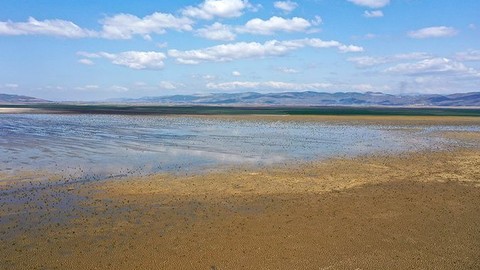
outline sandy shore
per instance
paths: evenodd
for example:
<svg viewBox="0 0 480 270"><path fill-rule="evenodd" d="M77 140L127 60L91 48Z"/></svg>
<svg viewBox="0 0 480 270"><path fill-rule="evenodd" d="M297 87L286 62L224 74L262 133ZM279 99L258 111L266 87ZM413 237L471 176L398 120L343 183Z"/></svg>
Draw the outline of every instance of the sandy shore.
<svg viewBox="0 0 480 270"><path fill-rule="evenodd" d="M0 114L15 114L32 113L37 113L41 111L31 108L0 108Z"/></svg>
<svg viewBox="0 0 480 270"><path fill-rule="evenodd" d="M393 156L371 156L271 167L254 170L235 169L185 177L164 175L89 183L69 183L63 179L33 188L25 182L0 186L3 198L27 199L28 203L13 206L4 203L0 209L0 268L13 269L290 269L480 269L480 134L469 132L450 132L442 135L477 146L437 152L430 151ZM8 190L16 190L15 195L7 195ZM15 223L18 219L29 225Z"/></svg>

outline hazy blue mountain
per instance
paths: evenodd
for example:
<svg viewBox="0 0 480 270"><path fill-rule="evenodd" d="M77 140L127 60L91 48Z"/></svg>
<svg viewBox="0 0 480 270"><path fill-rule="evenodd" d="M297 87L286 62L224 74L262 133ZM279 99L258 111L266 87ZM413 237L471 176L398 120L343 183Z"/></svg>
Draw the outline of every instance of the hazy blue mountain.
<svg viewBox="0 0 480 270"><path fill-rule="evenodd" d="M50 101L37 98L28 96L17 95L5 94L1 94L0 92L0 104L17 104L36 103L46 103L50 102Z"/></svg>
<svg viewBox="0 0 480 270"><path fill-rule="evenodd" d="M218 93L203 95L179 95L152 97L145 97L137 99L121 99L109 100L110 102L133 103L183 104L219 105L276 105L280 106L284 105L301 106L330 106L328 105L345 106L480 106L480 92L464 93L445 95L400 95L386 94L378 92L368 92L364 93L350 92L327 93L310 91L304 92L294 92L272 93L263 94L254 92L238 93Z"/></svg>
<svg viewBox="0 0 480 270"><path fill-rule="evenodd" d="M359 93L355 92L343 92L329 93L309 91L303 92L263 93L252 92L236 93L216 93L201 95L178 95L151 97L144 97L136 99L130 99L124 98L107 100L103 102L114 103L182 105L230 105L263 106L475 106L480 107L480 92L460 93L445 95L434 94L424 95L397 95L374 92ZM50 101L33 97L7 94L0 94L0 104L15 104L46 103Z"/></svg>

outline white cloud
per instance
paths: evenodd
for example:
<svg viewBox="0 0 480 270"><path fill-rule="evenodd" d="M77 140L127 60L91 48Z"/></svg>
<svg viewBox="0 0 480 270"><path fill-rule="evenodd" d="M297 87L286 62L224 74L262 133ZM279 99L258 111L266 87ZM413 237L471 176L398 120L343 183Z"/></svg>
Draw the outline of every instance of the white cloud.
<svg viewBox="0 0 480 270"><path fill-rule="evenodd" d="M382 17L384 16L383 11L379 10L373 10L371 11L368 10L364 11L364 12L363 16L367 18L375 18Z"/></svg>
<svg viewBox="0 0 480 270"><path fill-rule="evenodd" d="M147 87L148 85L147 83L140 81L136 82L133 84L135 87Z"/></svg>
<svg viewBox="0 0 480 270"><path fill-rule="evenodd" d="M241 16L246 8L250 8L253 6L246 0L206 0L197 6L188 6L182 10L182 14L189 17L199 19L203 19L210 20L216 17L225 18L230 18L237 17Z"/></svg>
<svg viewBox="0 0 480 270"><path fill-rule="evenodd" d="M101 36L110 39L129 39L136 35L140 35L147 39L150 39L149 34L153 33L157 34L161 34L165 33L167 29L171 29L179 31L191 31L194 22L190 19L185 17L176 17L170 14L156 12L142 18L129 14L118 14L112 17L105 18L102 22L103 26Z"/></svg>
<svg viewBox="0 0 480 270"><path fill-rule="evenodd" d="M450 76L446 76L443 74L439 76L413 76L405 77L399 84L397 92L404 93L410 93L414 92L419 93L427 93L436 94L460 92L471 92L478 91L478 86L480 82L480 77L466 77L454 75Z"/></svg>
<svg viewBox="0 0 480 270"><path fill-rule="evenodd" d="M197 30L196 33L198 36L213 40L231 41L235 39L236 35L232 32L231 27L228 26L217 22L213 24Z"/></svg>
<svg viewBox="0 0 480 270"><path fill-rule="evenodd" d="M338 48L341 52L345 53L354 52L362 52L364 51L363 47L352 45L342 45L338 46ZM316 46L311 46L314 47Z"/></svg>
<svg viewBox="0 0 480 270"><path fill-rule="evenodd" d="M352 36L352 39L357 40L370 40L378 38L382 37L381 36L376 34L370 33L368 33L362 36L355 36L357 35Z"/></svg>
<svg viewBox="0 0 480 270"><path fill-rule="evenodd" d="M47 89L62 90L66 89L62 86L57 85L57 86L48 85L43 88ZM39 88L37 89L44 89L41 87Z"/></svg>
<svg viewBox="0 0 480 270"><path fill-rule="evenodd" d="M361 57L354 57L346 59L350 62L353 62L357 67L362 68L370 67L379 65L384 64L389 62L387 58L383 57L359 56Z"/></svg>
<svg viewBox="0 0 480 270"><path fill-rule="evenodd" d="M159 83L159 87L162 89L168 90L172 90L176 89L181 86L183 86L184 85L179 83L168 81L162 81Z"/></svg>
<svg viewBox="0 0 480 270"><path fill-rule="evenodd" d="M307 39L302 39L282 41L272 40L264 42L266 43L248 42L243 42L219 45L202 49L192 50L187 51L171 50L168 51L168 55L176 59L178 63L187 64L198 64L204 62L226 62L239 59L260 58L271 56L280 56L285 55L292 51L305 47L320 48L336 48L342 52L359 52L364 51L362 47L351 45L345 45L337 41L325 41L315 38Z"/></svg>
<svg viewBox="0 0 480 270"><path fill-rule="evenodd" d="M391 56L377 57L365 56L348 58L347 60L355 64L359 68L366 68L394 62L412 60L420 60L424 59L431 58L431 55L423 52L412 52L414 53L399 54Z"/></svg>
<svg viewBox="0 0 480 270"><path fill-rule="evenodd" d="M272 35L276 32L306 32L312 25L310 22L302 18L296 17L289 19L274 16L267 20L264 20L257 18L250 20L243 26L237 28L237 31L241 33L246 33L266 35Z"/></svg>
<svg viewBox="0 0 480 270"><path fill-rule="evenodd" d="M298 7L298 4L295 2L288 0L286 1L278 1L274 2L274 7L283 11L287 13L289 13L291 12Z"/></svg>
<svg viewBox="0 0 480 270"><path fill-rule="evenodd" d="M390 2L390 0L348 0L348 1L360 6L365 6L371 8L381 8L389 4Z"/></svg>
<svg viewBox="0 0 480 270"><path fill-rule="evenodd" d="M85 65L94 65L94 62L92 60L84 58L80 59L79 58L78 62Z"/></svg>
<svg viewBox="0 0 480 270"><path fill-rule="evenodd" d="M216 76L207 74L208 75L205 75L201 76L201 78L208 81L215 80L218 78Z"/></svg>
<svg viewBox="0 0 480 270"><path fill-rule="evenodd" d="M191 31L194 23L190 18L182 17L176 17L172 14L160 13L157 12L142 18L129 14L118 14L111 17L107 17L101 21L102 27L102 31L95 31L82 28L72 22L64 20L56 19L39 21L32 17L25 22L0 21L0 35L38 35L53 36L69 38L78 38L95 37L111 39L130 39L137 34L148 40L152 39L150 34L163 34L169 29L180 31Z"/></svg>
<svg viewBox="0 0 480 270"><path fill-rule="evenodd" d="M295 17L290 19L274 16L267 20L257 18L249 20L245 25L234 27L226 25L216 22L213 24L197 30L195 35L213 40L218 40L231 41L235 39L237 35L233 32L242 33L246 33L264 35L272 35L278 32L304 32L309 33L314 32L318 29L313 29L312 26L320 25L322 23L322 19L320 16L316 16L311 22L303 18Z"/></svg>
<svg viewBox="0 0 480 270"><path fill-rule="evenodd" d="M8 83L3 86L6 88L17 88L20 86L18 84L14 83Z"/></svg>
<svg viewBox="0 0 480 270"><path fill-rule="evenodd" d="M339 89L347 89L359 91L370 91L374 89L373 85L367 84L343 84L321 83L296 83L277 81L264 81L260 82L252 81L231 81L233 82L211 83L207 83L206 87L210 89L220 90L227 91L247 89L255 89L256 91L269 90L294 91L319 90L331 90L336 91Z"/></svg>
<svg viewBox="0 0 480 270"><path fill-rule="evenodd" d="M475 77L480 78L480 72L472 68L465 66L463 63L457 62L447 58L431 58L412 63L403 63L389 68L385 70L386 72L405 75L414 76L424 76L451 75L465 77Z"/></svg>
<svg viewBox="0 0 480 270"><path fill-rule="evenodd" d="M460 61L480 61L480 50L469 50L465 52L460 52L456 54L455 58Z"/></svg>
<svg viewBox="0 0 480 270"><path fill-rule="evenodd" d="M156 47L160 48L164 48L168 47L168 42L159 42L161 43L157 43L156 46Z"/></svg>
<svg viewBox="0 0 480 270"><path fill-rule="evenodd" d="M248 89L257 89L261 90L266 89L289 90L308 90L323 89L333 86L328 83L305 83L301 84L285 82L275 81L256 82L250 81L233 81L231 82L213 83L209 83L205 86L210 89L225 90Z"/></svg>
<svg viewBox="0 0 480 270"><path fill-rule="evenodd" d="M87 58L101 58L101 56L100 55L96 53L92 53L81 51L80 51L76 53L77 55Z"/></svg>
<svg viewBox="0 0 480 270"><path fill-rule="evenodd" d="M77 25L72 22L58 19L40 21L30 16L26 22L11 22L13 21L0 22L0 35L38 35L53 36L69 38L76 38L93 37L97 36L97 32L83 29Z"/></svg>
<svg viewBox="0 0 480 270"><path fill-rule="evenodd" d="M378 38L376 37L380 37L377 35L372 33L368 33L364 35L363 38L368 40Z"/></svg>
<svg viewBox="0 0 480 270"><path fill-rule="evenodd" d="M429 58L431 58L431 54L430 54L423 52L410 52L412 53L397 54L392 57L393 60L421 60Z"/></svg>
<svg viewBox="0 0 480 270"><path fill-rule="evenodd" d="M116 92L126 92L130 90L126 87L117 85L114 85L110 87L109 90Z"/></svg>
<svg viewBox="0 0 480 270"><path fill-rule="evenodd" d="M95 90L99 89L101 87L98 85L87 85L83 86L75 87L76 90L80 90L84 91Z"/></svg>
<svg viewBox="0 0 480 270"><path fill-rule="evenodd" d="M232 74L232 76L238 77L242 75L241 74L239 71L233 71Z"/></svg>
<svg viewBox="0 0 480 270"><path fill-rule="evenodd" d="M95 53L79 52L76 54L89 58L104 58L110 60L114 64L128 67L132 69L160 69L164 67L164 63L163 60L166 59L166 55L164 53L151 51L147 52L133 51L127 51L116 54L104 52Z"/></svg>
<svg viewBox="0 0 480 270"><path fill-rule="evenodd" d="M452 27L441 26L437 26L435 27L429 27L416 30L408 32L408 36L412 38L421 39L428 38L449 37L453 36L457 34L457 30L456 29Z"/></svg>
<svg viewBox="0 0 480 270"><path fill-rule="evenodd" d="M296 69L284 67L279 67L275 69L278 71L284 73L291 74L295 74L300 72Z"/></svg>
<svg viewBox="0 0 480 270"><path fill-rule="evenodd" d="M316 15L313 20L311 20L312 25L317 26L323 23L323 20L321 16Z"/></svg>

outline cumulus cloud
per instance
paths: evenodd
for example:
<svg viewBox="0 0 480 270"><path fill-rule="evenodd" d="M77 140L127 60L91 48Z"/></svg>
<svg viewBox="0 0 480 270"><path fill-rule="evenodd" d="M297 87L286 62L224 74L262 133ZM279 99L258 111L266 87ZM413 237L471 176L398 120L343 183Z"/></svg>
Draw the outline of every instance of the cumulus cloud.
<svg viewBox="0 0 480 270"><path fill-rule="evenodd" d="M295 2L288 0L286 1L275 1L274 3L274 7L283 11L287 13L289 13L291 12L298 7L298 4Z"/></svg>
<svg viewBox="0 0 480 270"><path fill-rule="evenodd" d="M436 26L434 27L429 27L416 30L408 32L407 35L412 38L421 39L428 38L449 37L453 36L457 34L457 30L456 29L452 27L440 26Z"/></svg>
<svg viewBox="0 0 480 270"><path fill-rule="evenodd" d="M242 26L232 26L226 25L216 22L213 24L197 30L196 35L207 39L216 40L231 41L236 38L236 33L245 33L263 35L273 35L278 32L303 32L310 33L318 30L311 27L319 25L323 22L321 16L316 16L313 20L309 21L303 18L295 17L290 19L274 16L266 20L258 18L252 19Z"/></svg>
<svg viewBox="0 0 480 270"><path fill-rule="evenodd" d="M265 35L272 35L276 32L305 32L313 25L304 18L296 17L290 19L286 19L281 17L274 16L267 20L264 20L257 18L250 20L243 26L237 28L237 31L241 33L247 33Z"/></svg>
<svg viewBox="0 0 480 270"><path fill-rule="evenodd" d="M168 55L176 59L178 63L187 64L198 64L204 62L226 62L239 59L260 58L272 56L280 56L285 55L292 51L305 47L320 48L336 48L342 52L359 52L363 51L363 48L355 45L346 45L336 41L325 41L315 38L307 39L302 39L282 41L272 40L264 42L266 43L248 42L243 42L219 45L202 49L185 51L173 50L168 50Z"/></svg>
<svg viewBox="0 0 480 270"><path fill-rule="evenodd" d="M212 40L215 40L230 41L234 40L236 36L233 32L230 26L225 25L217 22L215 22L215 23L211 25L197 30L196 32L197 36L198 36Z"/></svg>
<svg viewBox="0 0 480 270"><path fill-rule="evenodd" d="M189 6L185 8L181 11L183 15L189 17L199 19L203 19L210 20L216 17L223 18L230 18L237 17L241 16L246 8L252 8L253 6L246 0L206 0L197 6Z"/></svg>
<svg viewBox="0 0 480 270"><path fill-rule="evenodd" d="M83 52L78 52L77 54L84 57L89 58L104 58L110 60L112 64L124 66L133 69L161 69L165 66L163 60L166 59L166 55L164 53L151 51L146 52L136 51L128 51L126 52L122 52L117 54L104 52L93 53Z"/></svg>
<svg viewBox="0 0 480 270"><path fill-rule="evenodd" d="M170 14L156 12L142 18L129 14L118 14L114 16L105 18L102 22L103 26L101 36L110 39L129 39L136 35L140 35L147 39L150 39L149 34L153 33L158 34L164 34L168 28L179 31L191 31L194 22L189 18L183 17L175 17L174 15Z"/></svg>
<svg viewBox="0 0 480 270"><path fill-rule="evenodd" d="M94 31L84 29L80 27L72 22L58 19L40 21L30 16L26 22L0 21L0 35L38 35L53 36L69 38L75 38L94 37L98 34Z"/></svg>
<svg viewBox="0 0 480 270"><path fill-rule="evenodd" d="M371 11L368 10L364 11L364 12L363 16L367 18L375 18L382 17L384 16L383 11L379 10L373 10Z"/></svg>
<svg viewBox="0 0 480 270"><path fill-rule="evenodd" d="M421 76L452 75L466 77L475 77L480 78L480 72L472 68L466 66L462 63L446 58L431 58L412 63L403 63L389 68L385 70L386 72L405 75L412 76Z"/></svg>
<svg viewBox="0 0 480 270"><path fill-rule="evenodd" d="M431 55L423 52L412 52L414 53L398 54L392 56L376 57L367 56L353 57L347 59L348 61L353 63L359 68L366 68L380 65L390 63L401 61L415 60L419 60L426 59L431 57Z"/></svg>
<svg viewBox="0 0 480 270"><path fill-rule="evenodd" d="M259 82L255 81L233 81L231 82L212 83L207 83L206 87L210 89L229 91L234 90L248 89L265 90L299 91L314 90L328 90L349 89L359 91L370 91L374 89L373 85L367 84L351 84L353 85L345 84L319 83L297 83L277 81L263 81Z"/></svg>
<svg viewBox="0 0 480 270"><path fill-rule="evenodd" d="M129 14L119 14L106 18L101 21L102 27L102 31L95 31L82 28L73 22L57 19L39 21L32 17L25 22L0 21L0 35L38 35L53 36L69 38L81 38L92 37L112 39L131 39L134 35L139 35L148 40L151 40L150 34L163 34L169 29L180 31L191 31L194 23L192 19L185 17L176 17L171 14L157 12L142 18Z"/></svg>
<svg viewBox="0 0 480 270"><path fill-rule="evenodd" d="M348 1L360 6L365 6L371 8L381 8L389 4L390 2L390 0L348 0Z"/></svg>

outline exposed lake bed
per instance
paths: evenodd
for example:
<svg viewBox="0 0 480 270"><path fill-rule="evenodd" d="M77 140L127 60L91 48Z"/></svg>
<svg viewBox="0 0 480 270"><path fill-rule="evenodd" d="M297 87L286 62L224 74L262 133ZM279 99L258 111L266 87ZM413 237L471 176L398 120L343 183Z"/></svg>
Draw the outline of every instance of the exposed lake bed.
<svg viewBox="0 0 480 270"><path fill-rule="evenodd" d="M428 124L419 124L416 117L404 117L393 120L351 118L328 121L285 117L281 120L258 116L239 119L219 119L215 117L170 117L131 121L115 131L105 123L108 116L96 118L89 134L87 128L68 128L62 115L48 122L50 116L20 115L10 134L16 144L6 150L9 155L39 146L57 150L59 157L43 151L18 157L22 162L3 162L13 170L2 170L1 200L2 264L10 268L63 268L67 267L94 268L207 268L228 269L241 266L248 268L301 268L318 267L343 268L428 267L433 266L468 268L478 267L479 215L480 181L479 120L472 118L425 120ZM117 169L129 164L137 165L132 157L139 154L139 164L162 158L176 164L155 170L150 164L137 171L114 174ZM101 173L93 171L95 164L103 169L108 161L115 163L118 145L126 146L125 163L119 162ZM29 132L22 131L17 121L34 121L49 127ZM81 169L62 174L70 156ZM35 165L40 163L49 168L36 174ZM190 156L192 161L178 167L176 162ZM77 126L83 116L68 116ZM22 143L33 139L21 135L35 135L36 141L30 145ZM63 123L61 130L44 123ZM87 163L79 162L86 156L97 156ZM43 139L43 135L57 138L51 142ZM196 161L195 152L208 163ZM186 151L178 156L173 155L179 149ZM125 122L125 116L119 116L118 121Z"/></svg>

